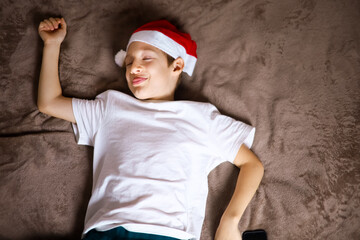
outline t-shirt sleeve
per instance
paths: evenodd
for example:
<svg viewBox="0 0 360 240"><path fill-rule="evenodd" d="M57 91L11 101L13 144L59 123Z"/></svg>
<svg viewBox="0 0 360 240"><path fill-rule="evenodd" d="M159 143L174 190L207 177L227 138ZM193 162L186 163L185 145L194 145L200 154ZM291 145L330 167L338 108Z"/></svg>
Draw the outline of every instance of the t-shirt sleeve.
<svg viewBox="0 0 360 240"><path fill-rule="evenodd" d="M245 144L250 149L254 140L255 132L255 128L242 122L221 114L215 106L212 106L210 113L210 140L212 144L213 150L224 161L228 161L232 163L234 161L238 151L242 144Z"/></svg>
<svg viewBox="0 0 360 240"><path fill-rule="evenodd" d="M88 100L73 98L72 101L73 112L76 120L76 124L73 123L72 125L77 143L80 145L85 145L94 146L94 138L106 113L107 105L107 93L102 93L95 98L95 100Z"/></svg>

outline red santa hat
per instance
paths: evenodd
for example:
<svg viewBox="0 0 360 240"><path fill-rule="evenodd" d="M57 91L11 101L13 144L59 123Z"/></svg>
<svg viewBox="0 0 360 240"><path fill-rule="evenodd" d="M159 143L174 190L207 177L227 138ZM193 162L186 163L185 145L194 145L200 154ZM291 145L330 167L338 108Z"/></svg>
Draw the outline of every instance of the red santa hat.
<svg viewBox="0 0 360 240"><path fill-rule="evenodd" d="M186 33L181 32L173 25L169 21L165 20L158 20L146 24L135 30L131 36L126 49L127 51L129 46L132 42L137 41L143 42L151 45L163 51L175 59L181 57L184 61L184 67L183 71L187 73L190 77L192 74L197 60L197 56L196 51L197 47L196 42L192 40L190 35ZM123 66L126 54L126 51L120 50L115 56L115 62L121 67Z"/></svg>

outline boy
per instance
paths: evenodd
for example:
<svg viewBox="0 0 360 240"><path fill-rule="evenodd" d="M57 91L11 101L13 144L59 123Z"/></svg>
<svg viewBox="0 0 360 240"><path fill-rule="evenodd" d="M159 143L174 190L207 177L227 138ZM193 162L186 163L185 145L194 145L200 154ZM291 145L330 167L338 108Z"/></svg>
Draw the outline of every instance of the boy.
<svg viewBox="0 0 360 240"><path fill-rule="evenodd" d="M44 42L43 56L39 84L38 107L41 112L72 122L78 144L94 146L93 179L93 188L85 219L84 239L199 239L204 216L207 193L207 175L215 167L226 160L232 162L241 169L234 194L221 219L215 238L219 240L232 239L241 239L238 224L241 217L257 188L263 175L263 167L260 161L249 149L252 145L255 128L223 115L212 104L187 101L174 101L174 93L179 81L180 74L184 71L191 76L196 62L196 44L189 35L178 31L172 24L165 20L151 22L137 29L131 36L126 51L120 51L115 58L118 65L126 64L126 81L135 98L114 90L109 90L97 96L95 100L84 100L62 96L58 72L58 63L60 46L66 35L66 21L62 18L49 18L39 24L39 33Z"/></svg>

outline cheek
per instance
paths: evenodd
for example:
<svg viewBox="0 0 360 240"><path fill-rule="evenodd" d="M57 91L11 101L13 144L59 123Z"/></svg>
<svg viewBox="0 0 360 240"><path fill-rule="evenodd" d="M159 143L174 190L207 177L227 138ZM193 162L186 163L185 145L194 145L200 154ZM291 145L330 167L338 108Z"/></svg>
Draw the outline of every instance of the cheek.
<svg viewBox="0 0 360 240"><path fill-rule="evenodd" d="M159 81L164 81L168 80L169 76L169 71L166 66L158 65L154 66L152 66L150 71L150 67L149 69L149 73L151 70L151 75L155 77L156 75L156 79L159 79Z"/></svg>
<svg viewBox="0 0 360 240"><path fill-rule="evenodd" d="M130 77L130 74L128 70L126 70L125 75L126 81L129 81Z"/></svg>

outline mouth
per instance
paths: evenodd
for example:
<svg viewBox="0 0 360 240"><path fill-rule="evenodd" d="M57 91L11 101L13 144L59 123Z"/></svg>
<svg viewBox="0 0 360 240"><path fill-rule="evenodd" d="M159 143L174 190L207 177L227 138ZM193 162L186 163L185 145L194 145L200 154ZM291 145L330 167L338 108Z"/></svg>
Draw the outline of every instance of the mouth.
<svg viewBox="0 0 360 240"><path fill-rule="evenodd" d="M147 78L141 77L135 77L132 81L132 83L135 87L135 85L139 85L145 81L147 80Z"/></svg>

